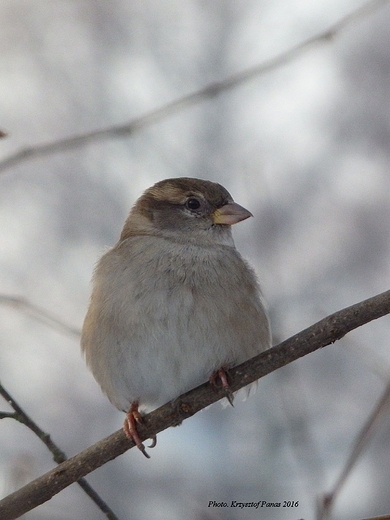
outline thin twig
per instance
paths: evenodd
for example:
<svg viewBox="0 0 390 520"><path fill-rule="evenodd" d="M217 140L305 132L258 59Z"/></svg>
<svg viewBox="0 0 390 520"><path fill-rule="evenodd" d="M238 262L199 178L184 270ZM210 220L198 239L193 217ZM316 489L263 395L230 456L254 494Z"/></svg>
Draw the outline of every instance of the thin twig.
<svg viewBox="0 0 390 520"><path fill-rule="evenodd" d="M7 418L14 418L12 419L18 420L18 418L16 414L11 412L0 412L0 419Z"/></svg>
<svg viewBox="0 0 390 520"><path fill-rule="evenodd" d="M234 368L229 372L231 377L230 387L233 392L307 354L335 342L350 331L371 321L390 313L390 290L376 296L332 314L289 339ZM12 520L43 503L69 485L133 447L134 442L126 438L124 431L121 429L53 469L0 501L0 519L5 520ZM144 424L138 428L141 441L151 437L171 426L175 426L207 406L226 396L223 388L215 389L209 383L205 383L161 407L144 417Z"/></svg>
<svg viewBox="0 0 390 520"><path fill-rule="evenodd" d="M0 394L9 404L13 408L15 413L0 412L0 419L5 418L12 418L27 426L31 431L37 435L39 439L43 442L52 454L54 460L58 465L68 460L65 454L52 440L49 434L43 431L20 406L4 387L0 382ZM118 518L104 501L84 478L80 478L77 482L84 491L95 503L106 516L110 520L118 520Z"/></svg>
<svg viewBox="0 0 390 520"><path fill-rule="evenodd" d="M117 138L131 135L174 114L243 84L257 77L270 72L294 60L315 46L331 42L343 31L355 21L365 17L376 10L382 5L387 4L389 0L370 0L344 17L324 31L308 39L273 58L265 61L260 64L233 75L223 80L212 83L203 88L175 100L142 116L138 117L127 123L85 133L39 145L24 148L0 161L0 173L24 161L38 157L42 157L62 151L77 148L99 140Z"/></svg>
<svg viewBox="0 0 390 520"><path fill-rule="evenodd" d="M22 297L0 294L0 304L11 306L18 309L31 316L35 319L58 331L74 337L79 338L81 334L80 330L65 323L64 321L41 308Z"/></svg>
<svg viewBox="0 0 390 520"><path fill-rule="evenodd" d="M332 508L341 490L362 452L367 446L374 432L377 425L382 418L390 402L390 383L388 383L381 397L359 433L354 444L350 455L340 475L336 481L332 490L321 497L318 502L318 520L323 520L330 517Z"/></svg>
<svg viewBox="0 0 390 520"><path fill-rule="evenodd" d="M380 515L382 516L368 517L370 518L360 519L363 520L390 520L390 515Z"/></svg>

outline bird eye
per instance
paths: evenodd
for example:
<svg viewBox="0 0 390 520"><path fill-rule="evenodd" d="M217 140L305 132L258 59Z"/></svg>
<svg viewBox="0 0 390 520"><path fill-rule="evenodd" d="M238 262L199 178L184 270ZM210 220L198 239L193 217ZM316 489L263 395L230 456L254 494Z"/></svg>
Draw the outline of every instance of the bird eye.
<svg viewBox="0 0 390 520"><path fill-rule="evenodd" d="M194 198L189 198L186 203L186 207L191 210L194 210L199 209L200 205L201 205L198 199Z"/></svg>

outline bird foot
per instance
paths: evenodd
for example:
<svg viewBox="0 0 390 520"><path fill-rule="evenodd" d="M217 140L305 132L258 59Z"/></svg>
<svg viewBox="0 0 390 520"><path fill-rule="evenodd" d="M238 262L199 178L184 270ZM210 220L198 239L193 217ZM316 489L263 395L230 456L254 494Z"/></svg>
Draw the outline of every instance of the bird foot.
<svg viewBox="0 0 390 520"><path fill-rule="evenodd" d="M134 442L137 447L143 454L146 458L150 458L150 455L146 451L145 447L140 438L138 433L137 426L138 425L143 423L143 419L138 409L139 404L138 401L134 401L131 405L129 411L127 412L123 427L126 437ZM157 443L157 438L155 435L151 437L152 442L149 448L155 447Z"/></svg>
<svg viewBox="0 0 390 520"><path fill-rule="evenodd" d="M225 367L221 367L221 368L213 373L209 378L209 380L212 386L217 387L217 380L219 379L222 385L222 387L225 392L226 397L228 400L231 406L234 406L233 401L234 397L229 385L228 378L228 372Z"/></svg>

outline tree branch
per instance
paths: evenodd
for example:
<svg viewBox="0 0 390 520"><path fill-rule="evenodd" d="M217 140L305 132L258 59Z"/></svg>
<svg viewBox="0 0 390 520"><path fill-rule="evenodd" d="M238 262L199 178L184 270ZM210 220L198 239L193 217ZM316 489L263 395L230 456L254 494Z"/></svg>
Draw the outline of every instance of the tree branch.
<svg viewBox="0 0 390 520"><path fill-rule="evenodd" d="M52 454L54 461L59 464L67 460L65 453L58 447L47 433L42 430L20 406L4 387L0 383L0 395L7 401L14 411L13 413L4 412L0 412L0 419L7 418L12 418L27 426L46 446ZM118 520L118 518L106 503L85 479L81 478L77 482L83 490L99 508L109 520Z"/></svg>
<svg viewBox="0 0 390 520"><path fill-rule="evenodd" d="M326 493L318 498L317 503L317 520L325 520L330 518L332 509L337 498L348 477L359 458L362 452L367 446L379 422L387 411L390 400L390 383L388 383L382 395L376 404L373 410L363 426L356 439L349 457L345 465L335 483L331 491Z"/></svg>
<svg viewBox="0 0 390 520"><path fill-rule="evenodd" d="M47 311L32 303L30 301L23 297L8 295L0 293L0 305L3 304L13 307L31 316L35 319L57 331L76 338L79 339L81 335L81 330L71 326Z"/></svg>
<svg viewBox="0 0 390 520"><path fill-rule="evenodd" d="M235 391L287 364L336 341L352 330L369 322L390 313L390 290L346 308L333 314L268 350L230 370L232 392ZM127 439L122 429L121 429L46 473L0 501L0 519L5 520L12 520L43 503L69 485L133 447L134 443ZM139 427L140 438L144 440L172 426L179 425L182 421L225 396L223 389L214 390L209 383L205 383L181 396L173 402L168 403L144 417L145 424Z"/></svg>
<svg viewBox="0 0 390 520"><path fill-rule="evenodd" d="M389 0L371 0L351 12L332 25L326 30L308 39L273 58L217 82L212 83L203 88L175 100L142 116L138 117L127 123L113 126L103 129L81 134L39 145L24 148L0 161L0 173L20 163L33 158L47 156L61 151L77 148L99 140L116 138L131 135L176 113L245 83L254 78L263 75L291 62L315 46L330 42L346 28L358 19L366 16L377 9L382 5L387 4Z"/></svg>

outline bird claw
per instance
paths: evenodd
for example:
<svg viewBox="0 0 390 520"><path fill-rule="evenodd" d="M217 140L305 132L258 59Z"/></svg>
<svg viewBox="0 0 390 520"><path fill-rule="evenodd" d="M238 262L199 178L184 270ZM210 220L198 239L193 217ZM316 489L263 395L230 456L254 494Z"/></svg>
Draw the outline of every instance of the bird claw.
<svg viewBox="0 0 390 520"><path fill-rule="evenodd" d="M154 434L151 438L152 443L147 447L149 448L154 448L157 444L157 436L155 435Z"/></svg>
<svg viewBox="0 0 390 520"><path fill-rule="evenodd" d="M225 390L227 401L228 399L229 404L233 407L234 407L234 402L233 404L234 397L233 393L229 390Z"/></svg>
<svg viewBox="0 0 390 520"><path fill-rule="evenodd" d="M134 442L137 447L143 454L146 458L150 458L150 455L146 451L145 447L140 438L138 432L137 428L137 424L143 424L143 419L138 409L138 402L134 401L131 405L129 411L127 412L123 427L126 437ZM157 439L155 435L151 437L152 441L151 445L147 447L151 448L155 447L157 443Z"/></svg>
<svg viewBox="0 0 390 520"><path fill-rule="evenodd" d="M209 379L210 383L215 387L217 387L217 382L218 378L221 381L222 387L225 393L226 398L231 406L234 407L233 401L234 397L229 385L228 378L228 373L226 368L222 367L212 374Z"/></svg>

